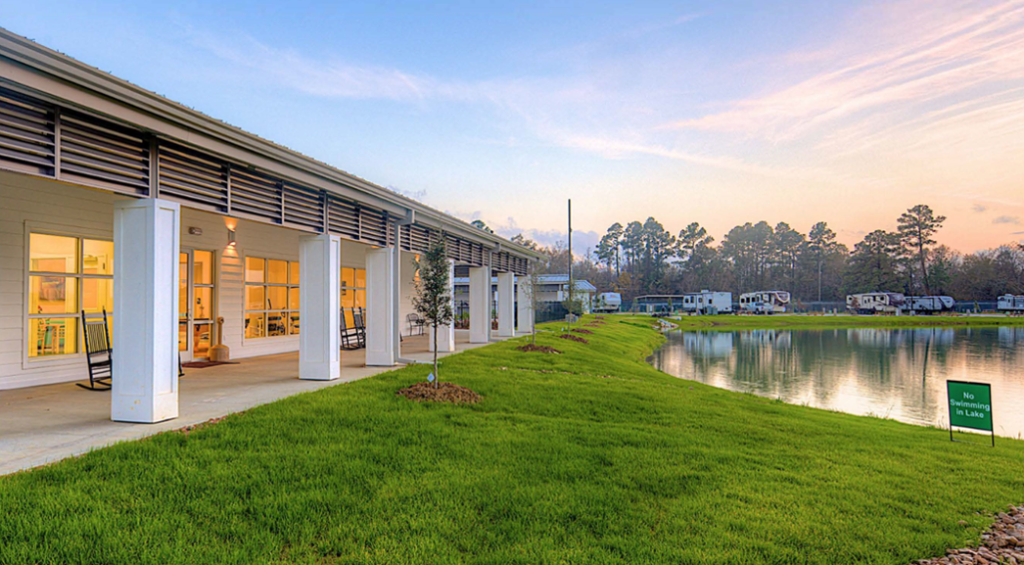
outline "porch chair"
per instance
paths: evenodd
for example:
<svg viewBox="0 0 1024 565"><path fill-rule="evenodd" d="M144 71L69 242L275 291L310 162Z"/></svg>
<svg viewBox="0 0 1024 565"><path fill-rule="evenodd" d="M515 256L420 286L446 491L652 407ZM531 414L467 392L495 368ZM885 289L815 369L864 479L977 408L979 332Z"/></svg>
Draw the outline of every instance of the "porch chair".
<svg viewBox="0 0 1024 565"><path fill-rule="evenodd" d="M99 391L111 389L112 371L112 347L110 343L105 307L102 311L102 319L88 319L85 310L81 312L86 358L89 374L89 385L75 383L80 387L89 390Z"/></svg>
<svg viewBox="0 0 1024 565"><path fill-rule="evenodd" d="M365 313L365 309L361 307L353 309L354 326L356 331L359 343L359 347L366 347L366 332Z"/></svg>
<svg viewBox="0 0 1024 565"><path fill-rule="evenodd" d="M409 336L416 335L423 335L424 333L425 321L419 314L414 312L406 315L408 334Z"/></svg>
<svg viewBox="0 0 1024 565"><path fill-rule="evenodd" d="M346 313L342 310L340 318L340 336L342 349L349 350L359 349L361 347L360 343L358 330L353 326L348 325ZM353 308L353 319L355 314Z"/></svg>

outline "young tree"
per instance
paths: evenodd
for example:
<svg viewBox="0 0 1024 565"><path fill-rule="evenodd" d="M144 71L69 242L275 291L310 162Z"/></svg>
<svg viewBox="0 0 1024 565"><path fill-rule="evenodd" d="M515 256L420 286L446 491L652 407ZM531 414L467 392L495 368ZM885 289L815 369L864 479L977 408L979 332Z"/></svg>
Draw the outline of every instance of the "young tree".
<svg viewBox="0 0 1024 565"><path fill-rule="evenodd" d="M530 271L526 278L529 284L524 284L520 282L522 293L522 297L530 303L532 313L530 330L531 334L531 344L535 345L536 335L536 315L541 305L539 288L541 283L539 270L533 266L530 267Z"/></svg>
<svg viewBox="0 0 1024 565"><path fill-rule="evenodd" d="M916 205L900 216L898 220L898 233L908 255L916 255L918 265L922 283L926 294L931 294L931 288L927 263L928 248L936 243L932 237L938 230L946 219L946 216L936 216L928 205Z"/></svg>
<svg viewBox="0 0 1024 565"><path fill-rule="evenodd" d="M438 388L440 381L438 367L438 354L437 339L439 326L451 324L453 320L452 297L450 290L450 274L444 233L431 242L427 250L416 264L419 275L415 288L416 292L413 298L413 305L416 312L422 316L431 329L435 345L433 355L434 387Z"/></svg>

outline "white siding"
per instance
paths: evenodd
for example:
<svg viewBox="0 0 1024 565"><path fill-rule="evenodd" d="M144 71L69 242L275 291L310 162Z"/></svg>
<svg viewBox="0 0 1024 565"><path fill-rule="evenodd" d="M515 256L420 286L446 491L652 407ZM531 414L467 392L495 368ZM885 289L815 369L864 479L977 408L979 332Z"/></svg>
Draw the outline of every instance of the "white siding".
<svg viewBox="0 0 1024 565"><path fill-rule="evenodd" d="M27 362L26 339L26 230L33 229L112 239L113 203L118 197L111 194L14 173L0 171L0 389L83 379L87 375L83 356Z"/></svg>
<svg viewBox="0 0 1024 565"><path fill-rule="evenodd" d="M26 355L25 269L27 265L25 235L29 229L42 229L82 236L112 238L113 202L126 197L15 173L0 172L0 389L87 379L85 360L81 355L28 362ZM216 276L216 307L218 315L224 318L224 341L234 359L298 350L298 336L245 339L243 333L244 258L248 256L297 261L299 231L182 208L181 248L215 251L218 265ZM401 320L411 311L413 256L403 252ZM345 267L365 267L366 245L344 240L341 261ZM236 246L228 247L228 224L235 224ZM203 235L189 235L189 228L200 228Z"/></svg>

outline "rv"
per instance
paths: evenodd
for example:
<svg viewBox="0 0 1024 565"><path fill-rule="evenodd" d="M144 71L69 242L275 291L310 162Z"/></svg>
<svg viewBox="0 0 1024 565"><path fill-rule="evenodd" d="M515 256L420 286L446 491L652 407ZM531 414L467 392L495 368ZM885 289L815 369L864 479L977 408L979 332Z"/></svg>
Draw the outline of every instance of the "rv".
<svg viewBox="0 0 1024 565"><path fill-rule="evenodd" d="M732 294L729 292L718 292L703 290L698 293L691 293L683 295L683 303L681 308L684 312L698 314L719 314L732 312Z"/></svg>
<svg viewBox="0 0 1024 565"><path fill-rule="evenodd" d="M903 310L912 313L935 313L951 311L955 308L955 300L949 296L916 296L912 297L906 297Z"/></svg>
<svg viewBox="0 0 1024 565"><path fill-rule="evenodd" d="M997 297L997 310L1002 312L1020 314L1024 314L1024 295L1017 295L1008 294Z"/></svg>
<svg viewBox="0 0 1024 565"><path fill-rule="evenodd" d="M621 293L606 292L598 295L595 301L594 312L619 312L621 305Z"/></svg>
<svg viewBox="0 0 1024 565"><path fill-rule="evenodd" d="M783 291L759 291L741 294L739 301L740 312L758 314L767 314L784 313L788 311L790 302L790 293Z"/></svg>
<svg viewBox="0 0 1024 565"><path fill-rule="evenodd" d="M904 295L900 293L880 292L874 292L849 295L847 297L847 309L856 314L869 314L882 313L897 314L903 308L905 301Z"/></svg>

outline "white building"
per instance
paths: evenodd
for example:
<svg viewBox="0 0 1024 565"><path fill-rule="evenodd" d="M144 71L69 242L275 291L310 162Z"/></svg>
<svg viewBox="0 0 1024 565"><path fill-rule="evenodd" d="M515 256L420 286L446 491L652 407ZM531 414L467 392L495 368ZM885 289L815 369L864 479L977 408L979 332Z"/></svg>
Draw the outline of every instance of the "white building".
<svg viewBox="0 0 1024 565"><path fill-rule="evenodd" d="M559 304L568 298L569 276L564 274L542 274L537 276L538 284L537 298L539 303ZM594 301L594 296L597 289L593 284L586 280L575 280L575 296L582 298L584 311L590 313ZM455 277L455 301L457 309L461 310L460 306L465 306L466 312L470 309L468 300L470 279L466 277ZM498 293L498 280L495 276L492 280L492 290L495 306L501 301ZM519 296L517 291L514 296ZM517 279L516 286L518 281L524 279Z"/></svg>
<svg viewBox="0 0 1024 565"><path fill-rule="evenodd" d="M120 421L154 422L177 417L177 363L208 356L215 319L224 318L224 340L234 359L298 350L298 378L328 380L340 377L339 327L343 309L366 309L366 365L388 366L403 362L400 340L414 289L414 258L434 238L446 233L450 262L469 268L470 298L483 318L492 299L488 283L495 274L501 304L513 304L514 276L526 274L535 253L401 195L229 125L11 33L0 30L0 390L87 379L79 313L111 314L114 368L110 415ZM512 309L498 309L498 334L515 334ZM471 329L470 342L488 342L491 327L483 319ZM438 350L452 348L452 327L439 338ZM533 316L523 300L520 322Z"/></svg>

